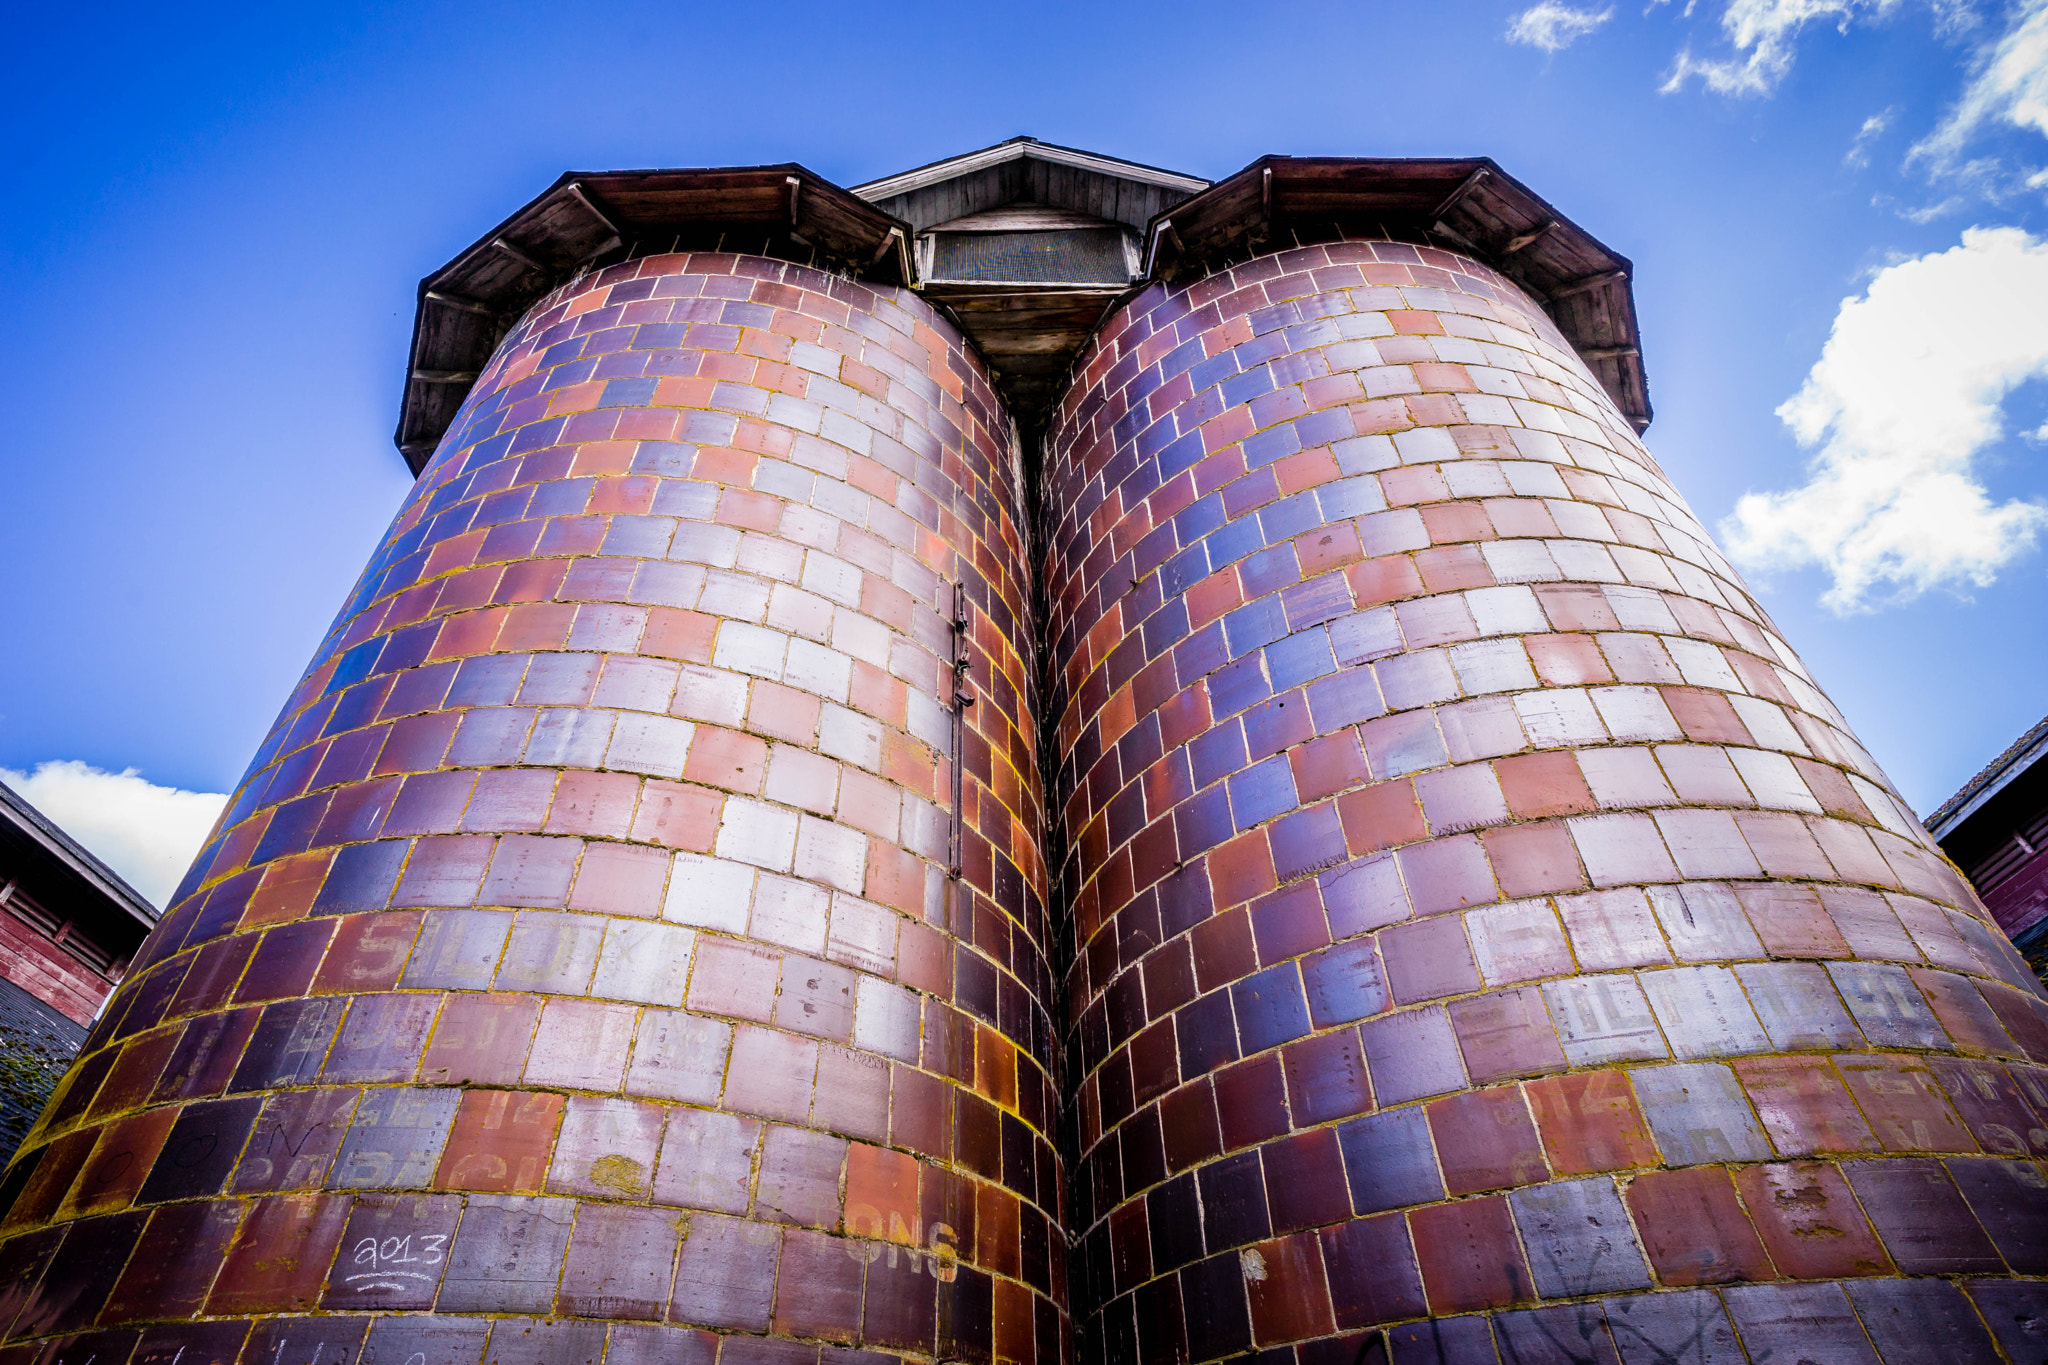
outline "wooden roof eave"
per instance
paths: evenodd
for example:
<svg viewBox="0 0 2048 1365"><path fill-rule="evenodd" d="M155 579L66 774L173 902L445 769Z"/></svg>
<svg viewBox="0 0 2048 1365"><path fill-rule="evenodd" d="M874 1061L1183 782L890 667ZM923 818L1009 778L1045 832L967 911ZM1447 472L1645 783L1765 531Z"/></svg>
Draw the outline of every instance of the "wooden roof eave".
<svg viewBox="0 0 2048 1365"><path fill-rule="evenodd" d="M1652 415L1632 287L1632 266L1487 158L1449 159L1300 158L1268 156L1164 212L1149 222L1144 243L1146 276L1170 280L1296 223L1333 222L1351 228L1438 237L1512 277L1537 298L1638 433L1647 428Z"/></svg>
<svg viewBox="0 0 2048 1365"><path fill-rule="evenodd" d="M497 343L531 304L610 252L671 233L702 231L756 231L813 247L865 277L903 285L911 283L907 225L794 162L770 166L567 174L420 283L396 442L415 475L424 467Z"/></svg>

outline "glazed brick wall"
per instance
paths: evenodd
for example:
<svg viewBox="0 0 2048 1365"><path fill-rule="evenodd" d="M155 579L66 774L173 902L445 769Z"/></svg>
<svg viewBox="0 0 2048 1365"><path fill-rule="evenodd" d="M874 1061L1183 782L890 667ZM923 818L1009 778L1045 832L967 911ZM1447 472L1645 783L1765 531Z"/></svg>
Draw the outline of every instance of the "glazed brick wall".
<svg viewBox="0 0 2048 1365"><path fill-rule="evenodd" d="M53 1358L278 1364L311 1358L442 1362L808 1362L899 1356L1056 1365L1068 1352L1052 1018L1028 564L1015 437L985 372L951 327L907 291L871 288L777 259L698 253L635 259L562 286L511 331L467 401L0 1195L0 1321L6 1365ZM968 601L962 876L950 878L954 581Z"/></svg>
<svg viewBox="0 0 2048 1365"><path fill-rule="evenodd" d="M2033 978L1904 806L1578 358L1514 283L1460 255L1386 241L1340 240L1267 254L1186 285L1150 288L1115 315L1083 356L1048 443L1050 716L1061 764L1048 801L1065 839L1055 901L1072 905L1077 949L1067 983L1075 1133L1073 1286L1085 1360L1353 1362L1384 1327L1392 1360L1734 1360L1919 1360L1929 1340L1957 1358L2026 1360L2048 1250L2048 1014Z"/></svg>

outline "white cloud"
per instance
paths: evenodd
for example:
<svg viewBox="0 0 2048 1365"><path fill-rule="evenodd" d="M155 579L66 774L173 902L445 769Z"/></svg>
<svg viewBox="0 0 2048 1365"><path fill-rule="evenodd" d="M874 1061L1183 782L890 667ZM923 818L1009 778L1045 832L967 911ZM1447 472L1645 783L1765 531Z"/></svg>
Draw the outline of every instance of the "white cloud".
<svg viewBox="0 0 2048 1365"><path fill-rule="evenodd" d="M2000 122L2048 136L2048 0L2021 0L2005 33L1980 54L1974 78L1940 125L1912 148L1907 161L1926 160L1935 170L1954 171L1968 142L1988 123Z"/></svg>
<svg viewBox="0 0 2048 1365"><path fill-rule="evenodd" d="M201 846L228 798L225 794L195 792L149 783L132 768L114 774L76 760L42 762L30 773L0 768L0 778L155 904L162 908Z"/></svg>
<svg viewBox="0 0 2048 1365"><path fill-rule="evenodd" d="M1607 22L1615 14L1612 7L1597 11L1570 7L1555 0L1542 0L1512 19L1506 35L1509 41L1535 47L1549 53L1560 51Z"/></svg>
<svg viewBox="0 0 2048 1365"><path fill-rule="evenodd" d="M1738 561L1761 570L1820 565L1834 580L1821 602L1840 615L1911 598L1931 589L1989 585L1999 569L2029 549L2048 516L2040 502L1993 502L1975 465L1979 454L2003 436L2002 400L2019 385L2048 375L2048 245L2015 228L1972 228L1953 249L1895 263L1876 274L1864 296L1844 299L1819 361L1798 393L1776 410L1803 446L1818 446L1807 483L1790 491L1744 495L1721 529Z"/></svg>
<svg viewBox="0 0 2048 1365"><path fill-rule="evenodd" d="M1801 29L1815 20L1830 20L1843 32L1860 11L1881 17L1896 8L1901 0L1731 0L1722 17L1721 27L1737 56L1719 59L1694 58L1689 48L1680 52L1662 89L1666 93L1678 91L1695 75L1710 89L1724 95L1769 95L1791 68L1795 41Z"/></svg>
<svg viewBox="0 0 2048 1365"><path fill-rule="evenodd" d="M1899 111L1899 106L1893 105L1865 119L1844 158L1844 164L1853 167L1863 167L1870 163L1870 145L1890 127Z"/></svg>

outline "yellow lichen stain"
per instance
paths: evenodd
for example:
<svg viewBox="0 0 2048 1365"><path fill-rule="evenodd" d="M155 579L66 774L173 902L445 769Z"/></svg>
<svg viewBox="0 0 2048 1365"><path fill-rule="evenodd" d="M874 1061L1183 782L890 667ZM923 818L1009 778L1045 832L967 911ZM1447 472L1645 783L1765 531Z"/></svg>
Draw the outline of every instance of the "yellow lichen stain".
<svg viewBox="0 0 2048 1365"><path fill-rule="evenodd" d="M618 1154L608 1154L593 1160L588 1172L588 1180L596 1186L630 1196L638 1196L646 1191L646 1171L644 1165L637 1160Z"/></svg>

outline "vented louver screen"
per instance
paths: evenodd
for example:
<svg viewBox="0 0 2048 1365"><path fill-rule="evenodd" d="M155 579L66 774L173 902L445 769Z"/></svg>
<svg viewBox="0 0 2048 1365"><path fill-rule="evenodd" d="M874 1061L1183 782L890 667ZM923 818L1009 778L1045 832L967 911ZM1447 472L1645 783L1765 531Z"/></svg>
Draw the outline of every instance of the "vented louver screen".
<svg viewBox="0 0 2048 1365"><path fill-rule="evenodd" d="M64 922L61 917L49 911L17 890L6 900L7 908L13 915L36 928L49 937L56 937Z"/></svg>
<svg viewBox="0 0 2048 1365"><path fill-rule="evenodd" d="M1082 228L1076 229L1005 233L936 233L932 277L938 281L1002 284L1121 285L1129 281L1121 228Z"/></svg>
<svg viewBox="0 0 2048 1365"><path fill-rule="evenodd" d="M107 974L112 965L112 953L97 942L81 934L75 930L63 940L62 947L74 957L98 973Z"/></svg>

